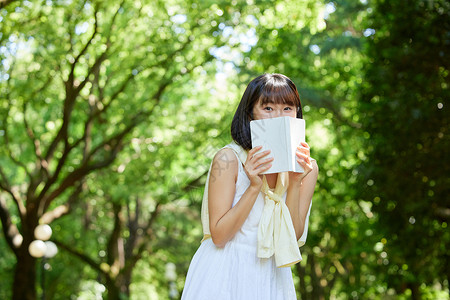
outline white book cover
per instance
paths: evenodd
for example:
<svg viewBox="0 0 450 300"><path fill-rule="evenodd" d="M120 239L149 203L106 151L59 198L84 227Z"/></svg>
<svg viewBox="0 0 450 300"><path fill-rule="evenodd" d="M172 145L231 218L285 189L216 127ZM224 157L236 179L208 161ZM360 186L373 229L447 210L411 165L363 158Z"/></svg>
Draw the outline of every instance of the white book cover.
<svg viewBox="0 0 450 300"><path fill-rule="evenodd" d="M274 157L271 168L261 174L267 174L291 171L301 173L305 171L296 160L296 149L300 144L300 143L305 141L305 121L301 119L289 117L279 117L277 118L273 118L250 121L252 148L258 146L262 146L262 148L259 152L267 150L272 150L268 157Z"/></svg>

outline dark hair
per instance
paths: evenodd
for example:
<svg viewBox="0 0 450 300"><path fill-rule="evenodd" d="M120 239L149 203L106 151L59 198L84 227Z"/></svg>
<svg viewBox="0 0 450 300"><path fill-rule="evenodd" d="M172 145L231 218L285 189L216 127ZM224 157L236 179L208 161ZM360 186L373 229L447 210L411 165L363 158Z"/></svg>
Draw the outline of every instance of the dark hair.
<svg viewBox="0 0 450 300"><path fill-rule="evenodd" d="M275 74L263 74L252 80L248 85L242 97L231 124L231 135L234 141L245 149L249 151L252 147L251 146L250 121L253 120L253 108L260 100L262 104L272 103L293 105L297 108L297 118L302 118L302 111L300 98L295 84L285 75L273 73Z"/></svg>

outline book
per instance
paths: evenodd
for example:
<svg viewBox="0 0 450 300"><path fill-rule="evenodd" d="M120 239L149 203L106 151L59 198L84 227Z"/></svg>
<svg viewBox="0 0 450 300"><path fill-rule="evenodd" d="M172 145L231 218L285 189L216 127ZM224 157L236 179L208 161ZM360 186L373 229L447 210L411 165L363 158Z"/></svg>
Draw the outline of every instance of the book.
<svg viewBox="0 0 450 300"><path fill-rule="evenodd" d="M271 168L261 174L267 174L291 171L301 173L305 172L296 159L296 151L301 142L305 142L305 121L301 119L289 117L279 117L275 118L252 120L250 124L252 147L262 146L262 149L258 151L258 153L266 150L272 150L267 157L274 157Z"/></svg>

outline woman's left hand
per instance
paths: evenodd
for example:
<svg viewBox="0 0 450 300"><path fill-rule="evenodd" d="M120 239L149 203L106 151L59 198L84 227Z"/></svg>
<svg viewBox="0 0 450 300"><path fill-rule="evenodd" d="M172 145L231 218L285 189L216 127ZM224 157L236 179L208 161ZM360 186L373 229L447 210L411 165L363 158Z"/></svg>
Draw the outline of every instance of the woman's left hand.
<svg viewBox="0 0 450 300"><path fill-rule="evenodd" d="M304 173L289 172L289 177L290 185L295 183L300 184L304 177L305 177L310 173L313 168L310 155L310 149L309 145L305 142L301 142L300 146L297 147L296 155L296 159L297 161L304 170Z"/></svg>

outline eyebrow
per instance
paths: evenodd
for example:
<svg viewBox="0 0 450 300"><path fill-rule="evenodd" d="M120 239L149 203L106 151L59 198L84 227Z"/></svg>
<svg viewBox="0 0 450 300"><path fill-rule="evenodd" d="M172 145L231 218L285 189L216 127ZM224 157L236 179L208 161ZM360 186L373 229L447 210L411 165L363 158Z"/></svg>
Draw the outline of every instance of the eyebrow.
<svg viewBox="0 0 450 300"><path fill-rule="evenodd" d="M264 103L260 102L259 105L260 106L274 105L278 105L287 106L296 107L296 105L295 104L285 103L280 103L270 102Z"/></svg>

